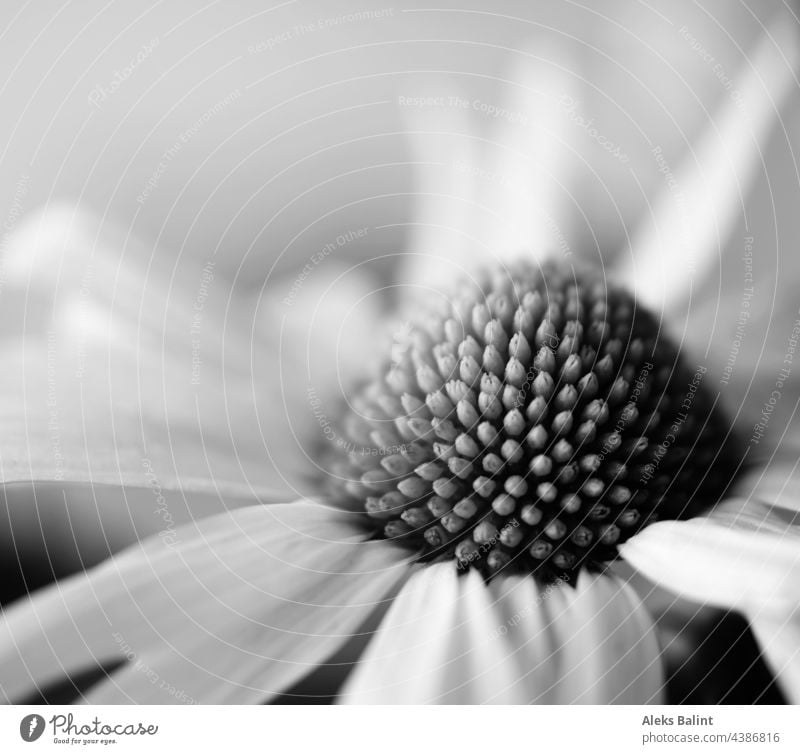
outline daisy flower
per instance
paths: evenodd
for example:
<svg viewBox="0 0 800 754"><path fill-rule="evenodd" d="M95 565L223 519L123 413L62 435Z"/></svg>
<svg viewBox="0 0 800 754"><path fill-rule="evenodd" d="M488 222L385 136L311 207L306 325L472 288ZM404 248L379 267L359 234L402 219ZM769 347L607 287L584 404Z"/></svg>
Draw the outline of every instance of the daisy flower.
<svg viewBox="0 0 800 754"><path fill-rule="evenodd" d="M788 699L800 701L798 540L793 420L779 421L777 403L796 409L795 383L775 370L794 351L796 304L783 295L781 244L760 238L759 279L777 282L766 308L748 315L748 336L761 350L740 350L729 374L729 342L712 327L728 328L741 307L740 254L735 249L737 205L746 196L746 237L797 221L795 212L774 221L780 203L759 185L777 178L753 157L753 143L786 151L787 140L761 114L785 100L792 81L790 69L762 62L758 51L744 102L758 104L745 120L726 102L709 137L676 173L685 194L681 215L671 215L669 200L643 220L627 252L601 268L555 255L520 261L507 255L520 240L512 235L498 244L499 263L488 268L457 249L439 248L438 265L422 253L415 285L427 290L389 332L372 375L362 342L351 360L327 353L331 364L355 364L360 381L342 408L301 384L302 368L292 367L319 440L304 462L316 469L317 491L293 502L275 502L277 480L288 476L278 449L264 470L262 427L248 415L249 400L228 405L227 394L245 390L252 364L241 365L240 380L202 404L170 386L167 403L144 414L166 433L160 446L133 444L129 459L94 454L116 438L100 432L84 455L85 481L140 484L142 469L118 479L131 460L169 463L183 496L204 492L234 508L202 519L188 505L188 521L121 552L95 568L56 583L5 609L0 627L0 686L7 701L20 701L67 678L84 701L98 703L256 703L278 699L323 667L342 672L339 700L346 703L644 703L664 700L664 671L652 618L636 593L613 567L619 558L652 580L694 600L740 611L748 618ZM199 433L193 420L199 408L217 411L238 440ZM81 398L89 416L109 412L97 426L117 430L116 411L101 395ZM252 352L223 327L211 353ZM41 451L13 464L19 479L35 478ZM456 286L441 294L434 278L451 275L454 265L468 269ZM132 361L110 364L115 380L140 371ZM151 314L138 301L127 324L135 328ZM273 448L293 431L272 427ZM415 248L427 249L424 221ZM158 437L135 426L132 438ZM297 395L296 384L283 386L284 396ZM709 386L722 373L726 390ZM471 235L469 216L457 223ZM288 401L290 420L302 413ZM763 86L764 68L777 75ZM170 365L168 343L160 358Z"/></svg>

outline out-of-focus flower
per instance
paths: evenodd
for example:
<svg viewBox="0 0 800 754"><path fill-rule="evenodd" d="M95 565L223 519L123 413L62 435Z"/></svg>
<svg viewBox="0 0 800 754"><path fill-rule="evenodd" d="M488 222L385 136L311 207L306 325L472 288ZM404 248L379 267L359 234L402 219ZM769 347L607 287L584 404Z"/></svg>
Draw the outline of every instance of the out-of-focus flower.
<svg viewBox="0 0 800 754"><path fill-rule="evenodd" d="M276 697L336 655L352 638L370 639L341 693L343 701L578 702L644 702L661 700L663 677L652 621L632 590L612 573L598 571L625 529L648 523L618 546L623 558L651 578L695 599L741 610L751 622L776 675L793 701L800 699L797 648L798 569L794 463L787 467L773 427L752 422L748 406L793 401L795 381L774 372L795 336L791 317L788 332L775 333L768 316L787 303L777 288L769 310L747 318L753 328L763 327L765 348L777 346L773 356L737 349L736 370L750 377L738 416L732 389L721 396L755 454L770 447L721 504L691 520L649 521L650 513L680 519L687 501L708 506L714 498L695 500L709 466L695 463L710 446L712 459L723 445L717 419L671 441L663 417L653 422L667 459L684 449L673 468L680 487L657 489L651 501L644 482L613 483L626 463L603 458L583 471L578 502L563 474L582 444L596 439L572 414L598 425L613 418L622 422L610 447L632 455L641 445L621 446L625 428L639 421L631 412L633 375L623 369L643 363L629 346L640 340L627 299L608 296L627 315L613 321L614 308L587 308L603 303L594 286L577 283L585 314L563 280L536 302L524 298L546 283L526 275L519 289L481 289L488 302L470 301L468 321L452 309L415 348L395 355L404 368L395 385L365 396L382 407L382 417L353 406L369 423L397 419L398 452L386 453L343 491L337 483L329 500L244 507L174 529L169 543L158 537L127 551L86 575L75 576L5 611L0 666L4 694L14 700L65 675L74 677L98 665L117 667L85 695L89 701L260 701ZM727 149L749 210L761 210L760 174L750 156L753 147L732 135L706 146L671 183L685 187L685 202L702 208L699 218L678 217L607 268L656 310L692 359L710 361L697 374L715 373L721 365L702 351L702 307L679 281L652 285L666 253L679 255L687 268L686 241L663 246L676 224L698 241L693 279L719 284L732 253L725 254L716 277L711 226L730 239L739 192L728 192L730 182L689 182L720 149ZM531 383L546 374L570 384L568 358L582 345L589 347L576 366L575 397ZM752 87L750 127L756 146L765 141L768 123L757 117L775 90ZM741 281L714 321L731 322L742 307ZM208 480L212 489L230 476L219 467L174 483ZM621 350L589 332L608 317ZM680 393L669 374L655 384L681 409ZM532 558L547 564L538 581L513 569L520 562L530 568ZM503 402L507 386L523 391L525 412ZM581 402L596 370L598 404ZM193 404L177 391L178 416L192 416ZM329 418L312 398L313 417L323 431ZM761 274L785 258L760 255ZM461 382L445 395L442 386L456 368ZM531 474L547 486L526 498ZM514 360L535 379L519 385ZM444 254L442 269L471 262ZM251 352L221 338L221 352ZM604 405L613 408L617 389L622 408L602 420ZM408 456L407 442L424 446L423 458ZM513 299L508 290L521 294L509 317L502 303ZM143 447L136 458L161 459L163 454ZM384 539L375 539L374 519L384 519ZM551 303L570 313L557 326ZM220 463L240 460L221 444ZM499 432L499 455L480 451L495 444L493 429ZM522 458L528 467L523 475L508 472ZM724 108L718 124L734 123L730 108ZM673 364L676 358L659 353L658 368ZM244 437L223 401L221 413ZM428 267L424 263L413 284L424 284ZM182 447L206 449L208 437ZM584 336L566 324L580 318ZM259 457L262 445L241 443ZM725 385L743 382L724 371ZM348 431L344 442L367 442ZM162 427L172 433L172 418L164 415ZM441 547L448 560L430 562ZM460 499L463 481L475 491ZM506 493L493 495L498 478ZM370 438L380 452L388 443ZM479 456L484 475L471 464ZM748 212L746 229L757 226Z"/></svg>

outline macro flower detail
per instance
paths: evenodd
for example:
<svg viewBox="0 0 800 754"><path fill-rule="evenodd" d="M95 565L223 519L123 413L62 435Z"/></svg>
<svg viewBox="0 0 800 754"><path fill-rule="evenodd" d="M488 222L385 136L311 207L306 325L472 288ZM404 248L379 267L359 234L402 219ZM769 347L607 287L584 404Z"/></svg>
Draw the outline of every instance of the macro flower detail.
<svg viewBox="0 0 800 754"><path fill-rule="evenodd" d="M348 441L338 443L334 476L343 496L364 507L383 535L416 551L423 562L453 556L460 568L476 567L487 577L502 571L530 574L547 583L586 566L597 570L616 557L617 547L654 520L689 518L712 506L733 477L737 466L724 450L730 429L702 383L702 371L694 372L658 326L658 322L623 289L611 287L597 274L550 261L542 268L523 262L461 283L440 308L426 313L404 337L407 347L393 350L391 365L355 397L344 421Z"/></svg>
<svg viewBox="0 0 800 754"><path fill-rule="evenodd" d="M663 604L691 601L686 610L737 611L787 700L800 703L800 434L795 411L800 382L774 369L795 351L799 267L786 261L798 232L796 161L800 108L786 105L796 83L797 47L785 22L758 29L736 78L743 102L659 86L655 103L626 76L612 89L583 86L597 59L586 57L579 75L536 42L505 79L479 77L509 112L531 113L529 125L477 122L471 108L404 109L415 178L413 211L376 210L365 243L319 255L307 230L339 227L364 206L338 180L362 177L371 201L388 199L372 173L357 165L290 198L304 227L287 246L274 244L272 217L264 226L264 246L283 261L276 274L216 255L213 290L199 292L204 266L175 268L159 242L130 246L131 226L115 231L72 208L21 224L8 243L4 294L36 288L42 298L25 310L52 313L35 339L8 346L4 376L3 481L37 484L23 520L70 545L77 534L102 546L46 587L31 589L0 612L0 700L226 704L279 702L516 704L655 703L682 699L674 684L675 656L696 658L684 633L690 621L668 624ZM564 104L567 97L619 124L632 163L604 165ZM378 353L377 373L366 365L391 306L404 324ZM674 131L678 90L699 106L693 127ZM306 212L327 185L335 201L310 223ZM761 406L778 389L768 429L752 434ZM56 387L61 433L54 448L49 399ZM293 186L278 169L269 180L281 202ZM48 490L65 513L59 530L42 498ZM595 13L574 37L587 53L595 26ZM398 290L407 286L423 296L403 310ZM741 276L743 238L751 248L750 280ZM321 153L301 148L300 172ZM672 63L694 55L680 39ZM92 308L83 305L84 280L92 279ZM466 274L452 292L441 293L440 283ZM128 533L109 544L109 521ZM8 517L18 554L21 525ZM740 654L727 660L746 682ZM75 498L52 487L63 476ZM359 147L350 133L337 147ZM643 30L664 31L647 16Z"/></svg>

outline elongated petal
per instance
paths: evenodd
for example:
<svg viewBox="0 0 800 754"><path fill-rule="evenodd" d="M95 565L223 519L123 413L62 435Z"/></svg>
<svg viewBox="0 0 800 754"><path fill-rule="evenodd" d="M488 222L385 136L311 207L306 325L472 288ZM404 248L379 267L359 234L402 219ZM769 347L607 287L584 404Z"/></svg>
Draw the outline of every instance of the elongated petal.
<svg viewBox="0 0 800 754"><path fill-rule="evenodd" d="M625 559L649 578L689 598L721 607L790 609L800 598L800 530L767 505L752 501L733 500L721 505L707 516L686 521L665 521L652 524L620 547L620 552Z"/></svg>
<svg viewBox="0 0 800 754"><path fill-rule="evenodd" d="M733 233L748 203L756 175L763 166L763 149L774 128L779 125L781 108L796 88L794 69L798 59L797 46L785 18L778 16L742 62L734 95L725 98L707 126L705 132L680 164L672 166L663 158L659 145L652 150L659 169L665 176L664 188L653 204L650 217L644 219L632 238L622 275L641 301L658 312L664 312L672 319L683 310L692 292L691 284L700 285L713 268L727 244L736 242Z"/></svg>
<svg viewBox="0 0 800 754"><path fill-rule="evenodd" d="M620 581L604 576L581 576L575 588L562 584L540 589L530 577L497 578L487 587L475 572L459 577L451 565L436 565L418 572L405 586L384 619L378 633L343 690L341 699L348 703L640 703L659 700L663 678L652 623L634 594Z"/></svg>
<svg viewBox="0 0 800 754"><path fill-rule="evenodd" d="M553 592L553 603L549 610L552 617L550 629L561 642L560 649L562 654L557 692L560 703L623 703L627 704L658 703L663 701L663 673L659 650L651 619L634 591L618 579L603 575L593 576L581 574L573 594L565 588Z"/></svg>
<svg viewBox="0 0 800 754"><path fill-rule="evenodd" d="M750 618L752 630L764 652L765 657L772 671L778 679L789 701L795 705L800 703L800 606L792 613L779 615L778 617L762 613L753 614Z"/></svg>
<svg viewBox="0 0 800 754"><path fill-rule="evenodd" d="M7 253L7 290L12 297L3 299L4 327L17 329L5 334L4 367L0 376L0 413L4 428L0 449L0 479L5 482L36 480L89 482L148 486L155 474L161 487L294 497L285 463L261 436L260 421L268 423L277 385L261 385L257 395L250 376L252 315L247 305L233 306L231 285L216 274L214 259L199 263L144 244L123 229L87 211L68 205L56 205L25 217L10 238Z"/></svg>
<svg viewBox="0 0 800 754"><path fill-rule="evenodd" d="M631 242L626 281L644 303L665 312L664 325L681 343L686 354L707 368L706 382L719 396L751 449L750 460L763 460L776 448L798 449L798 415L794 409L800 394L800 374L796 368L797 341L800 330L796 290L800 284L800 267L793 252L800 229L800 186L797 157L800 146L800 101L793 95L800 52L787 17L779 9L749 46L741 50L741 70L735 75L736 89L720 97L721 109L711 112L704 136L693 143L694 151L681 162L671 156L658 162L664 178L663 196L653 204L652 225L646 220Z"/></svg>
<svg viewBox="0 0 800 754"><path fill-rule="evenodd" d="M572 80L560 63L562 56L555 45L537 40L530 50L523 50L499 79L470 83L492 85L479 96L452 96L447 106L407 111L409 138L417 168L416 202L407 263L401 282L424 287L440 286L487 263L512 261L521 255L540 259L570 249L560 228L567 190L561 183L567 178L562 169L563 155L568 149L568 118L560 102L570 96Z"/></svg>
<svg viewBox="0 0 800 754"><path fill-rule="evenodd" d="M800 655L796 651L796 638L800 617L800 523L795 512L759 501L738 499L727 502L704 517L682 522L662 522L653 524L621 546L620 551L626 560L652 580L684 597L705 604L739 610L749 619L768 660L787 694L795 704L800 698Z"/></svg>
<svg viewBox="0 0 800 754"><path fill-rule="evenodd" d="M364 330L379 320L371 284L357 271L344 275L335 256L321 261L296 292L289 277L260 293L250 280L235 284L220 275L213 254L205 261L146 244L124 229L77 206L56 204L24 217L7 240L0 322L4 368L0 371L0 481L15 486L5 498L9 515L1 517L0 536L29 558L44 541L58 571L78 560L90 564L125 544L162 528L157 511L164 497L168 497L171 526L258 499L285 502L313 492L313 451L320 445L323 430L308 401L309 385L322 398L331 424L339 396L364 362L353 354L368 338ZM73 522L75 537L64 537L64 514ZM92 542L86 539L100 528L107 535ZM293 306L282 303L291 293Z"/></svg>
<svg viewBox="0 0 800 754"><path fill-rule="evenodd" d="M721 402L749 445L749 461L763 466L774 464L773 453L797 460L800 444L796 404L800 394L800 373L797 369L797 347L800 324L796 291L800 283L800 268L792 251L800 230L800 185L796 155L800 149L800 102L793 98L775 117L770 138L760 145L759 168L742 201L747 213L741 211L706 286L695 290L687 314L668 318L667 327L684 336L684 351L708 369L707 384L720 392Z"/></svg>
<svg viewBox="0 0 800 754"><path fill-rule="evenodd" d="M317 503L301 501L282 505L248 507L179 529L169 542L158 538L128 550L94 570L57 584L5 610L0 628L0 687L6 699L18 700L38 688L98 666L128 661L87 695L93 702L252 702L265 700L288 688L336 652L406 575L406 553L385 542L367 542L350 514L334 512Z"/></svg>
<svg viewBox="0 0 800 754"><path fill-rule="evenodd" d="M329 253L312 256L301 279L286 275L261 290L249 280L230 281L219 275L213 254L204 262L144 243L113 223L70 205L55 205L25 218L9 238L3 303L4 368L0 377L0 414L4 428L0 448L0 481L71 481L150 486L154 474L163 488L291 498L308 492L309 453L323 432L307 398L309 388L327 399L329 416L362 363L363 345L380 315L376 286L358 268L348 269Z"/></svg>

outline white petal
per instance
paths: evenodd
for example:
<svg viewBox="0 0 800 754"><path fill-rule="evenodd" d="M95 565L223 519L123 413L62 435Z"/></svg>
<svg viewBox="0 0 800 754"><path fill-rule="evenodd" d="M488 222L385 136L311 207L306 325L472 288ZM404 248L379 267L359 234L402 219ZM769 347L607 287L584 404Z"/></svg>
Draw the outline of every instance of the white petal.
<svg viewBox="0 0 800 754"><path fill-rule="evenodd" d="M0 627L0 688L7 699L18 699L36 688L95 667L130 660L87 696L93 702L182 702L175 690L199 702L248 702L264 700L288 688L337 651L407 573L407 553L386 542L368 542L350 514L331 511L316 503L302 501L283 505L248 507L179 529L171 542L156 538L128 550L94 570L59 583L7 609Z"/></svg>
<svg viewBox="0 0 800 754"><path fill-rule="evenodd" d="M750 622L768 661L790 699L796 703L800 698L800 655L797 651L797 638L800 633L800 531L795 512L756 501L734 500L724 504L704 517L682 522L660 522L651 525L620 547L620 552L626 560L652 580L684 597L701 603L741 611Z"/></svg>
<svg viewBox="0 0 800 754"><path fill-rule="evenodd" d="M323 431L308 402L308 386L325 399L330 422L342 392L364 362L355 356L380 318L371 282L356 270L344 275L334 259L318 264L292 308L281 304L294 278L259 296L222 278L213 257L205 261L146 245L115 224L77 206L55 204L25 216L8 239L0 313L3 336L3 368L0 372L0 482L15 485L5 500L10 515L0 517L0 539L12 540L22 553L38 552L43 539L56 559L63 557L64 526L76 525L66 558L91 564L112 550L161 528L153 503L170 496L169 511L174 524L260 499L287 501L312 492L313 449ZM93 543L88 537L100 529L108 535Z"/></svg>
<svg viewBox="0 0 800 754"><path fill-rule="evenodd" d="M507 263L523 255L540 260L570 247L561 230L563 209L566 203L562 162L567 149L568 119L560 102L573 89L573 80L562 66L549 61L563 57L548 44L538 44L529 52L524 50L501 78L471 82L470 94L458 91L467 107L444 106L407 111L408 131L416 168L415 207L408 258L400 283L420 286L422 295L480 267L498 261ZM480 111L481 104L494 107L502 117L492 117ZM492 86L477 96L481 83Z"/></svg>
<svg viewBox="0 0 800 754"><path fill-rule="evenodd" d="M735 78L737 86L733 96L725 97L702 137L680 165L671 166L662 159L657 166L665 176L665 187L653 205L651 214L635 232L621 275L644 304L671 319L681 312L692 292L687 279L697 287L705 278L716 262L722 245L729 243L756 174L763 166L762 150L772 130L780 121L780 109L795 90L794 70L798 59L797 48L791 29L783 17L776 17L753 51L748 54ZM657 159L661 149L656 145L653 152Z"/></svg>
<svg viewBox="0 0 800 754"><path fill-rule="evenodd" d="M322 257L293 293L294 276L287 276L261 291L248 280L224 280L212 255L206 262L145 244L104 218L75 206L54 205L24 218L9 239L2 311L6 338L0 386L0 417L5 428L0 443L0 481L69 481L150 486L154 474L162 488L292 499L309 492L310 451L323 431L309 404L309 387L327 399L329 417L346 388L363 365L363 348L380 318L380 297L372 280L357 268L345 269L337 258Z"/></svg>
<svg viewBox="0 0 800 754"><path fill-rule="evenodd" d="M268 426L278 390L276 382L253 386L250 363L255 298L234 307L246 297L217 275L213 258L203 262L149 246L107 220L74 206L52 206L24 218L9 239L7 291L24 293L23 300L1 301L6 330L16 323L18 331L5 334L4 367L0 376L0 417L5 428L0 443L0 480L7 482L34 480L88 482L148 486L154 474L162 487L251 495L256 493L293 499L289 470L279 448L287 444L264 440L261 423Z"/></svg>
<svg viewBox="0 0 800 754"><path fill-rule="evenodd" d="M751 627L764 653L765 658L772 671L778 679L785 694L791 704L800 704L800 606L793 613L776 617L758 612L750 616Z"/></svg>
<svg viewBox="0 0 800 754"><path fill-rule="evenodd" d="M574 593L565 588L552 593L553 604L547 603L548 612L552 616L550 629L561 642L562 657L558 694L560 703L612 703L629 704L660 703L663 692L663 672L658 644L651 619L633 589L617 579L605 575L591 576L584 573L579 578Z"/></svg>
<svg viewBox="0 0 800 754"><path fill-rule="evenodd" d="M673 178L663 175L665 200L653 209L654 235L632 239L628 282L644 301L660 309L662 292L668 298L664 324L695 362L708 368L705 379L751 445L749 460L763 461L774 448L800 450L796 403L800 395L800 372L794 367L798 325L797 289L800 284L800 268L793 253L800 230L800 191L796 156L800 148L800 100L792 95L800 52L784 11L777 11L771 21L740 54L744 69L735 76L737 90L718 96L727 105L722 114L712 113L707 136L693 142L696 154L688 158L686 176L679 162L669 157ZM686 223L675 217L678 202L687 206ZM744 98L741 109L731 99L740 92ZM672 211L661 213L663 203L672 203ZM683 257L686 251L694 256L688 261Z"/></svg>
<svg viewBox="0 0 800 754"><path fill-rule="evenodd" d="M618 580L603 576L581 576L575 589L565 584L542 589L530 578L517 577L497 578L487 587L475 572L459 577L454 567L448 564L426 567L411 578L394 601L360 663L341 692L346 703L643 703L660 699L662 674L656 641L651 622L633 592Z"/></svg>
<svg viewBox="0 0 800 754"><path fill-rule="evenodd" d="M706 516L685 521L666 521L654 523L619 547L620 553L632 565L650 579L688 598L721 607L745 609L760 608L791 611L800 600L800 530L788 524L780 512L763 504L733 500L719 507Z"/></svg>

